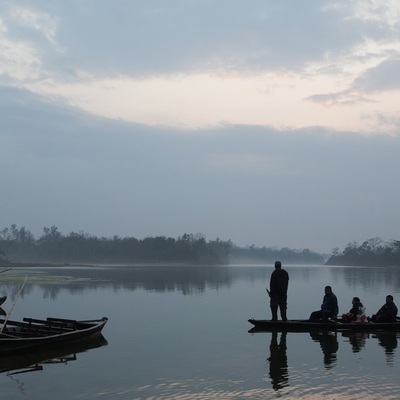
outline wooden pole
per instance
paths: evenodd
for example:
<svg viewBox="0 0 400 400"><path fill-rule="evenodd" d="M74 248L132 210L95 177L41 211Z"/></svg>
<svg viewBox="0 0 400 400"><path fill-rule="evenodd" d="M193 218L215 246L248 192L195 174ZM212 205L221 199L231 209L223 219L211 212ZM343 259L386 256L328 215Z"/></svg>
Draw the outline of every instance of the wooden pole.
<svg viewBox="0 0 400 400"><path fill-rule="evenodd" d="M21 287L11 308L6 318L0 331L0 334L4 332L3 331L13 310L13 309L15 306L25 285L27 278L27 276L26 276L22 286Z"/></svg>
<svg viewBox="0 0 400 400"><path fill-rule="evenodd" d="M0 273L3 273L8 271L12 269L13 268L6 268L8 269L1 270Z"/></svg>

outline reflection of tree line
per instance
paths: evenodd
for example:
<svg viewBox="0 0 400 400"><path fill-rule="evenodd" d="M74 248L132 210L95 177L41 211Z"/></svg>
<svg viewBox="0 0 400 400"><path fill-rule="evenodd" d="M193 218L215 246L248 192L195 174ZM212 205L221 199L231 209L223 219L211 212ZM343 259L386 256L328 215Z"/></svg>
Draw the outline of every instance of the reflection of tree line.
<svg viewBox="0 0 400 400"><path fill-rule="evenodd" d="M289 384L289 373L286 338L287 338L287 332L283 332L271 331L270 355L267 359L269 363L269 375L273 389L278 390L290 385ZM348 338L353 353L359 352L365 345L367 339L371 338L378 339L378 343L385 351L387 364L392 364L395 350L397 347L397 341L398 334L395 330L388 332L378 332L371 334L363 332L341 332L342 337ZM337 353L339 349L338 336L338 332L320 331L311 331L310 336L312 340L319 343L323 354L323 364L326 369L330 369L335 366L337 358Z"/></svg>
<svg viewBox="0 0 400 400"><path fill-rule="evenodd" d="M265 267L248 268L244 267L208 266L127 266L125 267L92 267L76 268L66 267L42 268L38 267L21 269L15 268L6 275L7 281L0 279L1 284L0 295L7 294L10 299L14 298L18 292L23 281L22 277L28 276L27 281L21 296L23 297L31 292L35 286L40 287L43 291L45 298L56 299L59 292L65 290L74 293L81 293L88 290L93 290L104 288L135 290L143 290L161 292L179 291L185 294L202 292L208 289L218 290L219 288L228 287L238 280L265 281L271 272Z"/></svg>
<svg viewBox="0 0 400 400"><path fill-rule="evenodd" d="M400 284L400 276L398 267L369 267L361 268L338 267L330 269L334 276L344 277L344 281L351 287L353 287L355 283L365 288L378 288L383 287L392 288L390 287L397 288Z"/></svg>

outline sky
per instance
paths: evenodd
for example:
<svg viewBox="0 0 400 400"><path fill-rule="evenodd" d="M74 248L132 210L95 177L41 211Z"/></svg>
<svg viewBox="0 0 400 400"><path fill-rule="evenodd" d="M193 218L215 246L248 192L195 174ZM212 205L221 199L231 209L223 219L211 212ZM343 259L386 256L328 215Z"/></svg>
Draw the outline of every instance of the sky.
<svg viewBox="0 0 400 400"><path fill-rule="evenodd" d="M38 238L45 227L56 226L61 233L83 232L100 237L133 237L164 236L178 238L185 233L202 234L209 240L230 240L238 246L275 246L329 253L352 242L362 243L373 237L400 240L400 185L400 5L399 1L351 0L266 1L211 0L130 0L0 1L0 230L13 224L30 230Z"/></svg>

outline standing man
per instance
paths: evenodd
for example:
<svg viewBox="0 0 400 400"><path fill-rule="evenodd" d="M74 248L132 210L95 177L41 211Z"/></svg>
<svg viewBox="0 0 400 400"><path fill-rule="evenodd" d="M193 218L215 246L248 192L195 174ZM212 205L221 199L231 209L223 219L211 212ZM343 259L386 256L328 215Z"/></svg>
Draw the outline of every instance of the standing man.
<svg viewBox="0 0 400 400"><path fill-rule="evenodd" d="M287 316L286 312L287 308L287 294L289 279L289 275L286 270L282 269L281 261L275 261L275 269L271 275L270 280L270 289L269 293L270 297L270 306L272 314L272 320L275 321L278 319L277 312L279 307L282 320L287 322Z"/></svg>

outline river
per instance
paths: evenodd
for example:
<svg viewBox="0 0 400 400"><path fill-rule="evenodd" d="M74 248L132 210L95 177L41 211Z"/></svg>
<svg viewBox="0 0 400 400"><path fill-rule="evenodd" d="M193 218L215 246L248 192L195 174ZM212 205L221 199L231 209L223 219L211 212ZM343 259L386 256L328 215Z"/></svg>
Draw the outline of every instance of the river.
<svg viewBox="0 0 400 400"><path fill-rule="evenodd" d="M266 332L250 333L249 318L270 318L266 288L273 266L237 265L232 266L120 266L42 267L16 268L1 275L0 295L7 294L8 298L3 308L7 313L12 309L11 319L58 317L76 319L93 319L105 316L110 319L103 331L104 340L88 349L77 349L71 354L36 363L33 368L14 369L0 374L3 399L119 399L123 400L178 399L313 399L400 399L398 334L375 333L352 335L331 332L321 333ZM282 265L290 274L288 309L288 318L308 318L310 312L320 307L325 285L331 285L339 300L340 314L349 311L353 295L360 297L369 316L382 306L387 294L392 294L400 306L400 267L343 267ZM20 297L16 298L26 276L27 278Z"/></svg>

